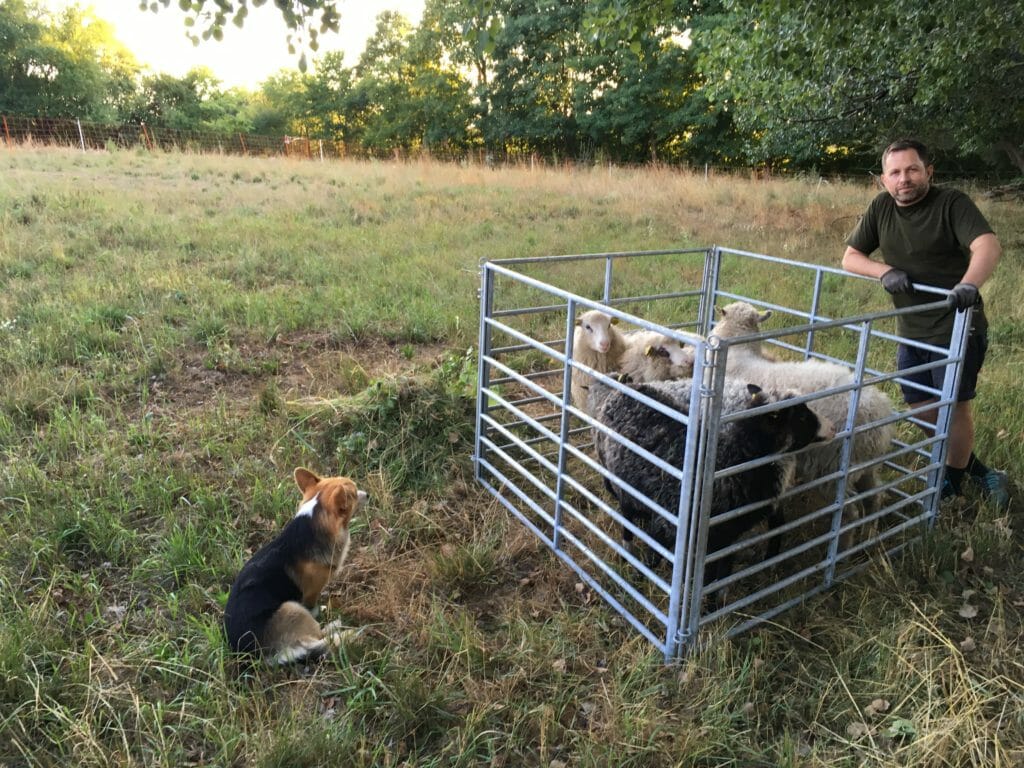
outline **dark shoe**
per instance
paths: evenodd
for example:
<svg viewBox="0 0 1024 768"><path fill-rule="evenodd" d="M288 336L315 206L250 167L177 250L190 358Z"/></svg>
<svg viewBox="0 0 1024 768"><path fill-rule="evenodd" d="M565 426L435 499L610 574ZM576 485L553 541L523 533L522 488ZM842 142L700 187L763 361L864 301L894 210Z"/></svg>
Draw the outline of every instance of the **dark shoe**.
<svg viewBox="0 0 1024 768"><path fill-rule="evenodd" d="M940 498L941 502L947 501L959 495L954 488L948 477L944 477Z"/></svg>
<svg viewBox="0 0 1024 768"><path fill-rule="evenodd" d="M1008 508L1010 500L1008 478L1006 472L990 469L984 476L970 478L979 489L984 500L993 504L1002 510Z"/></svg>

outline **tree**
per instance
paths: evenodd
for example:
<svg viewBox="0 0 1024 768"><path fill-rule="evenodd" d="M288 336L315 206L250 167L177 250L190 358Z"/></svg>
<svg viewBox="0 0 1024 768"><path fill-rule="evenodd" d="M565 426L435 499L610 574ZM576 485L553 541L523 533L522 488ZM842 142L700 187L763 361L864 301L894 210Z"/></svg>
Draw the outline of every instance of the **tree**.
<svg viewBox="0 0 1024 768"><path fill-rule="evenodd" d="M136 110L131 116L132 121L181 131L248 131L254 128L248 109L251 96L242 89L221 90L219 81L208 67L195 67L180 78L165 73L144 78Z"/></svg>
<svg viewBox="0 0 1024 768"><path fill-rule="evenodd" d="M115 39L110 25L76 6L71 6L54 18L47 17L38 7L19 0L8 0L0 5L0 112L55 117L73 117L101 121L113 120L134 89L134 84L139 68L131 54Z"/></svg>
<svg viewBox="0 0 1024 768"><path fill-rule="evenodd" d="M61 77L57 78L65 108L81 117L100 122L115 122L136 91L140 67L133 55L115 36L113 27L106 21L97 17L91 9L83 10L78 6L69 6L53 21L47 36L55 48L65 58Z"/></svg>
<svg viewBox="0 0 1024 768"><path fill-rule="evenodd" d="M1007 0L934 0L928 4L910 0L872 0L862 3L817 5L812 14L805 2L762 0L754 3L724 0L727 13L713 35L704 64L716 97L729 103L740 125L758 132L759 138L749 149L762 160L790 159L810 163L836 149L875 157L882 146L899 135L914 134L942 149L983 153L992 158L997 148L1024 174L1024 37L1024 4Z"/></svg>
<svg viewBox="0 0 1024 768"><path fill-rule="evenodd" d="M349 141L356 133L355 126L344 106L354 86L354 71L344 65L344 55L341 51L328 53L314 62L314 74L305 78L304 118L310 131L314 135L329 137L335 140Z"/></svg>
<svg viewBox="0 0 1024 768"><path fill-rule="evenodd" d="M294 70L284 69L264 81L249 107L249 112L254 132L263 135L280 135L301 133L307 101L306 94L308 76Z"/></svg>
<svg viewBox="0 0 1024 768"><path fill-rule="evenodd" d="M602 34L590 35L594 42L579 65L582 75L577 85L576 112L581 130L596 147L612 159L633 162L656 160L724 163L731 161L736 155L736 141L732 133L730 115L709 103L704 91L704 81L697 68L697 53L688 36L672 25L658 24L653 29L605 27ZM598 0L591 2L583 22L585 30L602 18L602 9L620 6L619 0Z"/></svg>
<svg viewBox="0 0 1024 768"><path fill-rule="evenodd" d="M428 14L415 31L403 15L388 11L378 15L376 31L370 39L355 69L356 81L346 102L346 111L354 125L358 127L360 143L378 153L399 149L411 150L420 146L463 146L467 137L467 127L472 115L469 83L454 65L444 63L441 32L436 19Z"/></svg>
<svg viewBox="0 0 1024 768"><path fill-rule="evenodd" d="M480 90L487 108L479 124L487 146L504 149L517 149L574 157L579 147L579 133L574 106L575 89L579 75L576 68L584 47L581 25L586 2L582 0L502 0L494 3L494 11L500 21L493 43L493 78Z"/></svg>

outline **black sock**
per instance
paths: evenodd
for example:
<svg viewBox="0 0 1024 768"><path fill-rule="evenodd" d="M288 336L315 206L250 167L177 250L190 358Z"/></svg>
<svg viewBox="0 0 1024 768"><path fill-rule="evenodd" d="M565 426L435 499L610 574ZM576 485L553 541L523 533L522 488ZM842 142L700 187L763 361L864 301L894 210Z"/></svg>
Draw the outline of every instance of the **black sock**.
<svg viewBox="0 0 1024 768"><path fill-rule="evenodd" d="M980 461L973 452L972 452L965 470L973 477L983 477L991 470L987 466Z"/></svg>
<svg viewBox="0 0 1024 768"><path fill-rule="evenodd" d="M967 471L966 468L956 468L946 465L946 477L949 481L954 491L958 495L962 493L962 482Z"/></svg>

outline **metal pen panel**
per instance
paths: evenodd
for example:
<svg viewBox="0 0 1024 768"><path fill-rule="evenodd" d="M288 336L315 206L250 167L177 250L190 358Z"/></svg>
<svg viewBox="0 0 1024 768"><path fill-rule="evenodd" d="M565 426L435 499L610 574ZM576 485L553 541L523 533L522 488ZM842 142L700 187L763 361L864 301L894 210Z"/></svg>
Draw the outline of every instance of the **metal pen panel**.
<svg viewBox="0 0 1024 768"><path fill-rule="evenodd" d="M706 248L533 257L484 262L481 266L480 315L474 470L478 482L609 607L671 660L686 652L710 623L727 622L727 636L756 626L865 569L874 557L904 552L935 520L952 416L970 322L970 312L958 312L949 347L903 339L885 328L901 316L946 305L946 290L918 286L936 300L917 307L851 313L837 305L836 282L864 280L837 269L717 246ZM757 410L759 414L804 404L813 410L823 397L845 397L846 410L831 442L802 449L791 456L765 456L716 470L719 429L748 415L723 410L729 353L740 345L764 343L785 359L813 360L846 368L850 377L834 387L803 393ZM635 382L620 381L578 359L572 334L577 314L594 308L634 330L652 330L694 349L694 369L684 413L667 405ZM773 502L787 513L778 528L749 531L726 541L717 533L760 509L758 501L711 513L715 483L741 482L747 471L781 462L806 462L813 451L834 450L835 464L782 490ZM600 383L653 416L667 430L682 430L680 455L668 457L619 433L570 401L571 383L579 375ZM711 331L716 302L743 301L793 317L799 323L726 340L678 330ZM935 402L863 420L856 417L867 386L894 394L917 371L944 369L942 389L921 387ZM671 485L674 508L652 498L631 478L608 470L594 449L597 438L613 442ZM680 259L699 284L645 286L637 280L662 264L677 265ZM910 370L894 369L895 346L903 343L937 354L938 361ZM854 453L854 445L879 427L895 431L893 442L867 457ZM662 540L621 509L626 499L671 535ZM737 568L705 584L704 566L737 558ZM627 310L640 306L669 308L667 325ZM770 287L756 297L744 277L767 271L778 277L759 280ZM870 471L879 475L877 483L864 489L847 481L847 475ZM871 501L872 512L847 518L844 509ZM603 273L586 296L576 275L594 276ZM939 415L930 433L926 415L935 407ZM778 544L776 555L761 554L770 543Z"/></svg>

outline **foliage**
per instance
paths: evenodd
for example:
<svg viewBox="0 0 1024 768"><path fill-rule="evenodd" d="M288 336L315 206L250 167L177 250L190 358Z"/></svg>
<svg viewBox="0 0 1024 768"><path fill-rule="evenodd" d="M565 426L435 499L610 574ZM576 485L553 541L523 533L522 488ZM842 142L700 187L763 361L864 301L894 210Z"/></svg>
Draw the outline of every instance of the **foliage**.
<svg viewBox="0 0 1024 768"><path fill-rule="evenodd" d="M1017 30L1024 27L1024 6L1004 0L915 2L832 4L809 14L805 3L720 0L427 0L417 26L394 11L384 11L356 66L347 66L341 51L325 53L271 77L254 93L222 89L211 72L196 69L180 78L160 73L146 78L107 25L76 5L53 17L26 0L10 0L0 6L0 112L202 130L246 131L328 138L379 156L424 150L444 157L486 144L493 156L539 154L554 159L767 166L789 169L845 170L875 166L879 148L898 135L918 135L936 149L944 167L968 174L988 168L1024 174L1024 50ZM319 30L337 29L339 3L333 0L287 0L272 4L287 24L290 46L317 52ZM266 5L264 0L180 0L194 37L222 38L229 23L243 27L250 10ZM171 0L146 0L140 7L160 12Z"/></svg>
<svg viewBox="0 0 1024 768"><path fill-rule="evenodd" d="M149 125L179 130L199 130L229 132L253 130L252 122L245 114L249 107L249 95L242 89L221 90L219 81L207 67L199 67L191 70L181 77L163 74L145 77L139 91L135 94L131 108L124 117L131 122L143 122Z"/></svg>
<svg viewBox="0 0 1024 768"><path fill-rule="evenodd" d="M480 91L487 107L480 123L481 133L488 146L533 150L564 157L574 157L579 149L579 134L573 102L574 88L579 72L579 60L585 45L582 34L581 23L585 2L576 0L550 4L527 0L501 0L493 5L501 20L500 30L493 40L493 73L489 84Z"/></svg>
<svg viewBox="0 0 1024 768"><path fill-rule="evenodd" d="M318 50L318 37L321 32L338 31L340 18L336 0L275 0L273 6L279 12L289 31L287 35L289 52L294 54L306 44L313 51ZM187 13L185 25L188 30L199 27L199 34L189 31L189 36L195 44L202 40L222 40L229 21L239 28L243 27L251 7L258 8L266 4L266 0L175 0L178 7ZM171 0L141 0L138 8L156 12L171 5ZM307 65L305 51L301 51L298 63L299 70L305 72Z"/></svg>
<svg viewBox="0 0 1024 768"><path fill-rule="evenodd" d="M995 0L974 3L946 0L924 4L910 0L823 5L810 15L804 2L741 2L726 0L722 22L712 31L705 62L714 97L729 104L741 126L757 134L748 151L757 160L812 162L825 158L833 147L873 157L882 146L900 135L917 135L938 147L988 153L1000 148L1020 172L1024 172L1024 49L1019 31L1024 25L1024 5Z"/></svg>
<svg viewBox="0 0 1024 768"><path fill-rule="evenodd" d="M68 7L56 18L49 19L23 0L10 0L0 5L0 112L51 117L75 117L97 121L112 121L132 93L139 66L130 53L115 38L110 24L75 6Z"/></svg>

